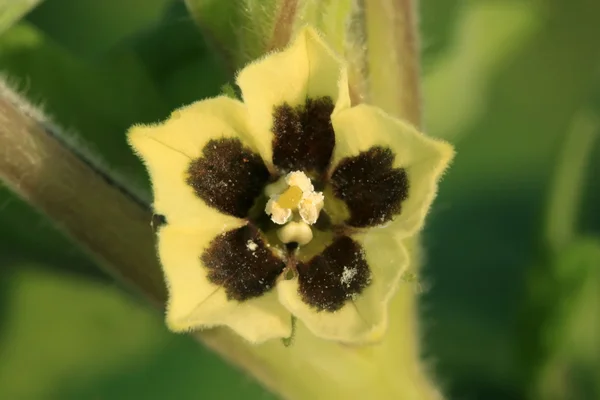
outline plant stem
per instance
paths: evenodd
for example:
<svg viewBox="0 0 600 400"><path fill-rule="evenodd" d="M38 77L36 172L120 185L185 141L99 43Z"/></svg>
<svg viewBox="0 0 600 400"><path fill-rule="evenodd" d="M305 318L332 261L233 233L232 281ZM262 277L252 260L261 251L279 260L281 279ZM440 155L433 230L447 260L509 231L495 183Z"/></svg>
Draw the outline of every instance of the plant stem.
<svg viewBox="0 0 600 400"><path fill-rule="evenodd" d="M283 0L280 5L274 24L272 36L267 48L267 51L281 50L287 45L292 37L292 35L294 24L294 20L298 10L298 0Z"/></svg>
<svg viewBox="0 0 600 400"><path fill-rule="evenodd" d="M135 286L155 303L162 306L166 297L161 271L155 256L153 234L149 226L150 216L149 208L139 199L99 166L87 155L74 150L73 146L66 143L58 128L47 121L41 113L22 100L0 81L0 179L17 194L30 204L50 217L67 235L80 244L112 272Z"/></svg>
<svg viewBox="0 0 600 400"><path fill-rule="evenodd" d="M392 115L405 119L417 127L421 126L421 99L419 38L416 27L416 0L363 0L366 25L367 63L369 84L368 102L380 107Z"/></svg>

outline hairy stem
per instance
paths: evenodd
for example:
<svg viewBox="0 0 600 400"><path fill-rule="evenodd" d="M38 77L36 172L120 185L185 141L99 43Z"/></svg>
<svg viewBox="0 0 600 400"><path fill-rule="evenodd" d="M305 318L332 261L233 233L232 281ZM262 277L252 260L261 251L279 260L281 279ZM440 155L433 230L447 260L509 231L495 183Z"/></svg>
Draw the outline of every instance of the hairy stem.
<svg viewBox="0 0 600 400"><path fill-rule="evenodd" d="M133 284L157 304L163 304L165 297L164 284L154 250L154 238L149 225L150 212L136 196L126 190L112 177L95 164L85 155L73 150L60 135L58 128L49 123L41 113L23 101L0 81L0 178L7 186L37 209L43 212L59 225L71 238L80 244L105 266L128 282Z"/></svg>
<svg viewBox="0 0 600 400"><path fill-rule="evenodd" d="M268 46L267 51L280 50L284 48L289 42L292 36L295 17L298 10L298 0L283 0L280 5L276 18L274 22L272 37Z"/></svg>
<svg viewBox="0 0 600 400"><path fill-rule="evenodd" d="M363 0L366 26L367 63L369 82L368 102L380 107L392 115L403 118L418 127L421 125L421 102L419 41L416 26L416 0Z"/></svg>
<svg viewBox="0 0 600 400"><path fill-rule="evenodd" d="M421 79L420 74L420 45L417 24L417 0L362 0L361 8L364 24L363 30L366 37L365 73L366 81L365 101L378 106L393 115L403 119L420 128L422 124ZM391 302L390 311L390 332L386 340L385 350L390 358L383 365L395 365L397 371L409 377L410 385L406 385L398 398L439 399L443 396L429 377L420 360L420 345L417 305L417 292L410 287L403 287ZM413 237L407 245L411 253L411 269L417 274L421 265L419 237Z"/></svg>

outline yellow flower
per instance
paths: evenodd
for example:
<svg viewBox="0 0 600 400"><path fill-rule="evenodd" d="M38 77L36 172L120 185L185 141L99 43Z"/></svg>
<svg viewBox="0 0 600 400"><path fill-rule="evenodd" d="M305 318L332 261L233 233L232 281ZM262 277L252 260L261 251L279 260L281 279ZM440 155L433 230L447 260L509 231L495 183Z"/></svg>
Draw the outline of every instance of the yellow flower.
<svg viewBox="0 0 600 400"><path fill-rule="evenodd" d="M318 337L349 343L367 342L379 339L386 329L387 306L409 261L401 240L419 231L436 192L437 182L453 155L450 145L424 136L413 127L369 105L350 106L346 66L311 28L304 28L286 50L269 55L245 67L236 77L244 102L225 97L203 100L175 111L165 123L149 126L134 126L129 133L129 142L146 164L154 188L154 224L158 238L158 250L169 291L166 321L171 330L180 331L226 325L252 343L291 336L293 315Z"/></svg>

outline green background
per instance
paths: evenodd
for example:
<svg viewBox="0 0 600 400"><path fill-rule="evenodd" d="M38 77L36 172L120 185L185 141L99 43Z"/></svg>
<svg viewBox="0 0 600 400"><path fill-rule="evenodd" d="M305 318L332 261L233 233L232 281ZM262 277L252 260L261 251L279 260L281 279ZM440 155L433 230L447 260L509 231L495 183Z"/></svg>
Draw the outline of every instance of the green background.
<svg viewBox="0 0 600 400"><path fill-rule="evenodd" d="M576 329L598 329L599 291L592 286L589 296L571 306L546 300L563 287L559 279L547 281L559 267L572 272L584 280L600 279L599 233L600 229L600 145L595 142L583 189L575 238L563 255L551 253L543 241L548 196L560 155L575 118L583 110L595 115L600 109L599 77L600 69L600 2L589 0L502 0L492 1L422 0L421 5L423 68L427 133L453 141L459 154L443 182L423 236L427 256L423 271L421 305L424 360L450 399L520 399L531 398L532 375L556 348L544 345L547 331L561 331L576 310L587 310L586 321ZM116 284L29 207L0 186L0 399L270 399L272 395L187 337L169 333L163 325L162 316ZM19 22L0 33L0 70L17 88L135 185L148 190L144 169L125 144L124 131L133 123L157 121L175 107L216 94L230 77L220 69L217 56L210 51L180 0L46 0ZM568 396L557 395L556 399L599 399L600 361L568 354L563 364L569 368ZM529 295L532 284L545 286L551 295L542 298L541 305ZM600 345L590 344L584 353L600 354ZM563 298L577 298L577 287Z"/></svg>

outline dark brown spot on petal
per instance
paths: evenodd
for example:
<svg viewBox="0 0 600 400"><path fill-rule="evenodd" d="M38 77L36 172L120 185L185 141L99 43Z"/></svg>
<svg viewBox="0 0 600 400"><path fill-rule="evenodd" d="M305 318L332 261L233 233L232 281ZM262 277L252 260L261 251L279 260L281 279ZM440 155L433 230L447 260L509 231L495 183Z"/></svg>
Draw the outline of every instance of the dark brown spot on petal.
<svg viewBox="0 0 600 400"><path fill-rule="evenodd" d="M347 300L359 295L369 284L371 275L362 247L348 236L342 236L337 238L320 254L314 257L307 263L299 263L297 267L299 275L299 292L303 301L320 311L327 311L332 312L341 309Z"/></svg>
<svg viewBox="0 0 600 400"><path fill-rule="evenodd" d="M213 239L201 257L201 261L209 271L208 276L209 281L217 285L224 287L228 298L239 301L243 301L260 296L272 289L276 279L282 272L286 266L283 260L275 256L267 246L260 233L254 226L250 224L224 233Z"/></svg>
<svg viewBox="0 0 600 400"><path fill-rule="evenodd" d="M152 217L151 222L151 226L154 232L156 233L161 227L167 223L166 217L164 215L158 214L153 214Z"/></svg>
<svg viewBox="0 0 600 400"><path fill-rule="evenodd" d="M334 108L333 100L329 97L323 97L312 99L307 99L305 104L293 109L288 103L275 107L273 116L274 120L273 129L274 136L273 143L273 164L284 172L299 170L320 175L326 171L330 163L335 143L335 136L331 120L331 114Z"/></svg>
<svg viewBox="0 0 600 400"><path fill-rule="evenodd" d="M242 145L240 139L228 138L210 140L203 149L203 157L192 161L187 172L187 183L194 188L197 195L209 205L224 213L241 218L246 217L256 198L261 194L264 187L269 178L269 173L261 157Z"/></svg>
<svg viewBox="0 0 600 400"><path fill-rule="evenodd" d="M385 223L401 212L401 204L408 197L409 183L406 171L402 168L392 168L395 155L390 149L376 146L353 157L342 159L332 174L331 181L334 195L346 202L350 212L350 218L346 223L355 227L368 227Z"/></svg>

